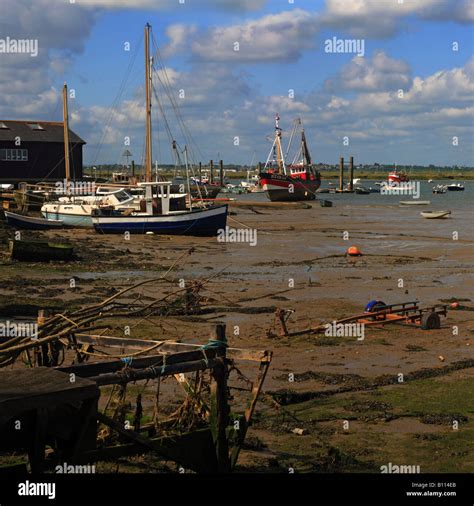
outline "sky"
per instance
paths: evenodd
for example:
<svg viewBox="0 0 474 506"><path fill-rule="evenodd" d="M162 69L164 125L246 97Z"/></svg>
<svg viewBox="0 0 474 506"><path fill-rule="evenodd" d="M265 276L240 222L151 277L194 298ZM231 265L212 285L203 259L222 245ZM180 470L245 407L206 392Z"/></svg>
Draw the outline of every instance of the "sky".
<svg viewBox="0 0 474 506"><path fill-rule="evenodd" d="M128 149L137 163L143 161L145 122L144 52L144 24L149 22L164 65L154 76L154 85L165 117L153 95L153 158L162 164L174 161L170 142L175 139L182 151L187 144L193 162L223 159L225 163L249 164L265 160L270 150L276 113L280 115L285 145L288 141L294 119L301 117L314 163L337 163L339 156L354 156L356 163L422 164L474 166L474 0L0 0L0 119L62 121L61 90L65 81L69 88L70 128L85 140L84 164L124 163L123 152ZM37 40L38 54L2 52L2 39ZM166 77L185 129L181 125L160 83Z"/></svg>

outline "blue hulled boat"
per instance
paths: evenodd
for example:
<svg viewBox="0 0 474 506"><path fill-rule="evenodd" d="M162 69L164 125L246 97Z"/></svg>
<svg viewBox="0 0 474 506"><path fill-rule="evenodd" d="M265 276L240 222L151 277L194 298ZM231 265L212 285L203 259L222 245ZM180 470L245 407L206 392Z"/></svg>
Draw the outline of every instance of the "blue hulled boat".
<svg viewBox="0 0 474 506"><path fill-rule="evenodd" d="M157 183L141 183L145 188L144 211L129 211L110 208L94 209L92 213L92 221L96 231L104 234L119 233L144 234L148 232L167 235L216 236L220 229L225 229L227 220L228 206L224 205L181 210L170 210L171 193L171 182L159 182Z"/></svg>

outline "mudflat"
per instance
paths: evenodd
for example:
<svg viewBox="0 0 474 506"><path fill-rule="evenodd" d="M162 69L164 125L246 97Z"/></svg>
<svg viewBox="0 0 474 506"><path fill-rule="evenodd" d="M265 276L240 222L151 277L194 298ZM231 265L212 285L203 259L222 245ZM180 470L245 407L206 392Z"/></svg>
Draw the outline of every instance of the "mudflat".
<svg viewBox="0 0 474 506"><path fill-rule="evenodd" d="M181 254L184 259L169 276L171 283L146 285L145 295L156 296L178 287L181 280L209 279L204 288L206 312L190 317L167 317L135 327L131 336L199 342L206 341L210 325L220 320L227 324L229 344L234 347L273 350L274 357L238 469L266 472L347 471L379 471L384 464L420 465L422 472L474 472L474 456L468 444L474 437L474 405L472 400L474 312L473 211L455 212L448 220L423 220L415 206L400 209L396 204L366 204L336 200L333 208L321 208L316 201L299 208L230 205L229 228L256 231L256 245L245 241L246 234L234 235L245 242L217 242L216 238L149 236L106 236L84 229L22 233L22 238L40 238L73 243L78 259L69 263L23 263L9 261L5 243L1 249L1 318L36 315L38 309L54 312L99 301L125 287L165 272ZM364 338L303 334L296 337L282 337L275 313L277 309L293 310L287 322L289 332L300 330L362 312L366 304L375 298L388 304L419 300L421 306L457 302L459 306L442 319L440 329L424 330L399 324L366 328ZM345 254L348 247L356 245L363 254L354 258ZM120 471L133 470L136 461L124 459ZM14 236L12 231L2 227L0 235L4 242Z"/></svg>

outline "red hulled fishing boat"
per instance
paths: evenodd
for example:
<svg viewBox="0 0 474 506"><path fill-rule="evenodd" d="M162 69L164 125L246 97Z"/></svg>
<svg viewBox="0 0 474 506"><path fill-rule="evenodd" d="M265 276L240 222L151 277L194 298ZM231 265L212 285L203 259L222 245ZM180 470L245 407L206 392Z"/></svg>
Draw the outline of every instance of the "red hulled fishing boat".
<svg viewBox="0 0 474 506"><path fill-rule="evenodd" d="M315 199L316 190L320 187L321 182L320 173L312 166L311 157L307 144L304 130L300 119L295 120L294 127L290 139L286 155L289 153L293 139L298 129L301 128L301 141L300 148L292 163L288 165L286 163L281 141L282 131L279 124L280 118L277 113L275 121L275 138L269 155L263 170L259 175L260 184L271 201L294 201L311 200Z"/></svg>

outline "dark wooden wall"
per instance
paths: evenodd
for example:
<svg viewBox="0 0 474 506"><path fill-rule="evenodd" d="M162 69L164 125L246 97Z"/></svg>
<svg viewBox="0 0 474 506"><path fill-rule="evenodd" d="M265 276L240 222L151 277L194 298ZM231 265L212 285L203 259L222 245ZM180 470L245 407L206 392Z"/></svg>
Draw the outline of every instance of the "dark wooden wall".
<svg viewBox="0 0 474 506"><path fill-rule="evenodd" d="M64 179L65 175L64 147L62 143L40 142L24 142L19 146L15 146L14 142L10 141L0 141L0 149L28 149L28 161L0 161L0 183L37 182L49 180L50 181L58 181ZM83 157L81 144L71 145L70 158L70 170L72 179L81 179L83 176Z"/></svg>

